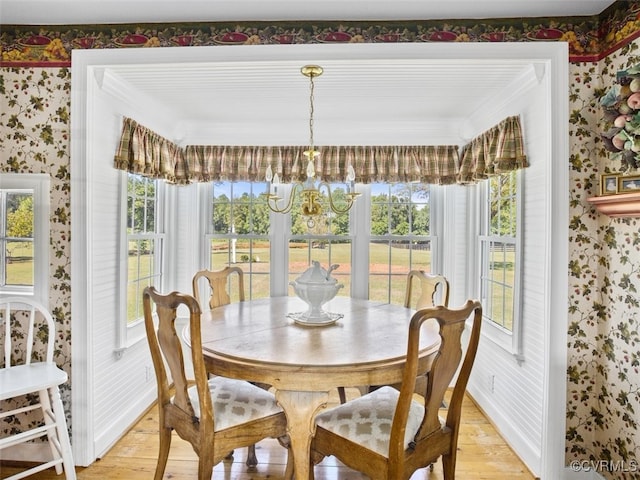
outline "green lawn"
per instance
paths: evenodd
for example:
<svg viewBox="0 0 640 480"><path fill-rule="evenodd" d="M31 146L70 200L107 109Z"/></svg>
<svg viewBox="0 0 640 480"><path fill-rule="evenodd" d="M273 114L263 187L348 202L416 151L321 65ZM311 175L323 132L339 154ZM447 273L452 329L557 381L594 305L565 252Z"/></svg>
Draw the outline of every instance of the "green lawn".
<svg viewBox="0 0 640 480"><path fill-rule="evenodd" d="M6 284L11 285L33 285L34 281L33 246L33 242L12 242L12 244L8 249L6 272Z"/></svg>
<svg viewBox="0 0 640 480"><path fill-rule="evenodd" d="M370 248L370 299L387 301L389 297L389 289L391 289L391 302L401 304L404 300L404 291L406 283L406 275L409 271L410 255L413 262L412 268L430 271L431 251L415 251L411 254L409 249L391 247L387 244L371 243ZM339 291L339 295L349 295L351 274L351 243L340 243L327 245L322 248L308 248L305 242L291 243L290 245L289 270L289 279L294 280L307 268L312 260L319 261L325 269L331 264L340 264L339 268L332 273L345 287ZM241 266L246 273L252 273L257 277L268 273L270 257L268 242L254 242L252 249L248 242L239 241L236 245L236 265ZM227 241L214 242L212 253L212 268L218 269L228 265L229 253ZM256 280L252 289L253 299L269 296L268 277L265 281ZM249 262L250 257L257 261ZM391 257L391 268L388 264Z"/></svg>
<svg viewBox="0 0 640 480"><path fill-rule="evenodd" d="M403 303L406 284L406 275L409 270L409 261L413 261L412 268L430 271L431 257L431 250L413 251L403 248L391 247L387 244L371 243L370 249L369 299L399 304ZM338 263L340 267L332 273L345 286L338 294L348 296L350 291L351 268L351 245L347 243L335 244L321 248L307 249L306 243L291 243L290 248L290 280L295 280L308 266L310 260L318 260L325 269L330 264ZM245 273L245 287L248 297L250 290L252 298L260 298L269 296L269 277L270 255L268 242L254 241L252 246L247 242L236 243L236 265L241 267ZM495 318L503 321L502 325L510 329L512 324L511 313L503 315L503 311L510 312L512 303L512 290L509 288L503 305L502 290L494 289L490 292L493 299L490 307ZM227 241L218 241L212 251L212 269L220 269L227 265L230 257ZM495 265L498 269L494 271L494 279L513 286L513 258L508 258L505 271L501 269L502 263ZM130 286L128 310L129 315L141 314L141 287ZM132 275L136 274L137 264L132 256L129 267ZM149 268L150 262L140 261L141 268ZM293 296L293 289L289 293Z"/></svg>

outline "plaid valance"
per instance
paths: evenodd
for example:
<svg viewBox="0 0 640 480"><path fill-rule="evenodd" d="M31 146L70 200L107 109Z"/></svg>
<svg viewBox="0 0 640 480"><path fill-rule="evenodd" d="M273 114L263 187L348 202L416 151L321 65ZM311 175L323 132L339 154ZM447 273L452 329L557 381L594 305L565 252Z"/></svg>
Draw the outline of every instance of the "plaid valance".
<svg viewBox="0 0 640 480"><path fill-rule="evenodd" d="M524 150L524 143L519 116L511 116L477 137L464 147L462 152L460 169L458 177L458 183L474 183L494 175L528 167L528 163Z"/></svg>
<svg viewBox="0 0 640 480"><path fill-rule="evenodd" d="M163 179L173 183L186 183L183 171L183 152L179 146L129 118L125 118L123 124L121 138L115 156L115 168L153 178Z"/></svg>
<svg viewBox="0 0 640 480"><path fill-rule="evenodd" d="M320 153L315 162L317 178L330 182L344 182L348 165L354 166L357 183L388 182L417 182L443 185L475 182L495 173L526 167L526 157L523 151L522 134L518 117L510 117L466 146L460 161L457 145L430 146L316 146ZM283 182L302 181L306 178L307 160L303 153L307 146L248 146L192 145L182 148L129 118L125 117L120 142L115 157L115 168L179 184L227 180L264 181L267 167L271 166L273 173L277 173Z"/></svg>

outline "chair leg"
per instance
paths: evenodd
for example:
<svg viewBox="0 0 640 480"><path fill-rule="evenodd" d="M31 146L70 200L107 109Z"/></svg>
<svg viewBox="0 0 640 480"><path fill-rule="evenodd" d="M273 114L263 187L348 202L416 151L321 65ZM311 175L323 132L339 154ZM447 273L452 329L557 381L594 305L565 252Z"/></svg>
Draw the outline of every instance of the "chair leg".
<svg viewBox="0 0 640 480"><path fill-rule="evenodd" d="M284 476L284 480L294 480L294 464L292 451L289 447L287 450L287 459ZM311 478L313 478L312 475Z"/></svg>
<svg viewBox="0 0 640 480"><path fill-rule="evenodd" d="M213 469L214 465L213 456L204 454L206 455L199 455L198 468L198 480L211 480L213 475Z"/></svg>
<svg viewBox="0 0 640 480"><path fill-rule="evenodd" d="M68 433L64 409L58 387L50 388L49 393L44 395L47 396L50 394L51 405L56 424L57 436L57 440L62 458L66 480L76 480L75 464L73 460L72 451Z"/></svg>
<svg viewBox="0 0 640 480"><path fill-rule="evenodd" d="M162 480L165 470L170 448L172 436L172 430L164 427L160 427L159 434L159 450L157 464L155 473L154 480Z"/></svg>
<svg viewBox="0 0 640 480"><path fill-rule="evenodd" d="M310 459L309 460L309 480L315 480L314 472L314 468L315 464L319 463L319 461L314 461L314 457L312 452Z"/></svg>
<svg viewBox="0 0 640 480"><path fill-rule="evenodd" d="M40 408L42 413L45 425L52 427L47 430L47 438L53 459L55 460L62 459L57 434L55 419L55 415L52 408L49 395L49 390L45 389L38 392ZM56 474L59 475L63 472L63 465L59 463L55 465Z"/></svg>
<svg viewBox="0 0 640 480"><path fill-rule="evenodd" d="M245 463L246 463L247 467L251 468L255 468L258 464L258 460L256 454L256 449L255 444L254 444L247 447L247 459Z"/></svg>
<svg viewBox="0 0 640 480"><path fill-rule="evenodd" d="M455 468L456 458L455 452L452 454L442 455L443 471L443 476L444 480L455 480Z"/></svg>
<svg viewBox="0 0 640 480"><path fill-rule="evenodd" d="M346 401L346 394L345 387L339 387L337 388L340 402L340 404L344 404Z"/></svg>

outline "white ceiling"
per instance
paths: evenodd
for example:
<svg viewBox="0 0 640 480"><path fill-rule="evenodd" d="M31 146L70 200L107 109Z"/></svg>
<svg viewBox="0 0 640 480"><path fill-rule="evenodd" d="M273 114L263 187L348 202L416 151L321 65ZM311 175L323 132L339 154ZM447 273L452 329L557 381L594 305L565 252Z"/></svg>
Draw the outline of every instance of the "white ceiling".
<svg viewBox="0 0 640 480"><path fill-rule="evenodd" d="M321 65L325 72L315 79L314 110L314 137L316 145L463 144L479 133L473 122L525 83L535 81L545 67L535 58L522 58L506 53L511 45L481 44L413 44L274 45L268 46L198 47L187 50L181 47L157 49L128 49L119 52L122 64L115 60L102 71L102 89L118 97L125 89L136 102L146 98L161 117L173 119L174 130L171 139L181 144L272 145L306 145L309 139L310 80L301 74L300 68L309 63ZM164 53L177 55L178 61L160 59ZM144 59L144 65L130 59L132 54ZM527 44L510 44L522 48ZM492 55L484 55L491 48Z"/></svg>
<svg viewBox="0 0 640 480"><path fill-rule="evenodd" d="M474 59L473 53L462 60L449 60L442 52L467 46L457 43L442 45L413 44L277 45L145 49L144 65L111 65L105 71L105 82L134 90L159 105L182 125L172 140L182 143L286 145L305 144L309 138L309 80L300 74L300 66L318 62L325 70L324 75L316 79L314 132L316 145L341 144L462 144L474 133L468 119L497 101L540 67L533 61L495 57L489 61ZM435 1L431 0L282 0L274 2L259 0L200 1L126 0L0 0L0 24L56 24L247 20L340 19L414 19L590 15L599 13L611 4L612 0L468 0ZM149 58L160 57L159 51L178 50L182 59L179 64ZM440 53L398 53L399 49L430 49ZM141 55L140 49L123 49L109 54ZM211 52L210 56L193 55L194 60L189 64L187 51Z"/></svg>
<svg viewBox="0 0 640 480"><path fill-rule="evenodd" d="M155 0L0 0L0 24L71 24L214 21L267 20L354 20L500 18L554 16L577 16L599 14L614 0L375 0L187 0L181 1Z"/></svg>

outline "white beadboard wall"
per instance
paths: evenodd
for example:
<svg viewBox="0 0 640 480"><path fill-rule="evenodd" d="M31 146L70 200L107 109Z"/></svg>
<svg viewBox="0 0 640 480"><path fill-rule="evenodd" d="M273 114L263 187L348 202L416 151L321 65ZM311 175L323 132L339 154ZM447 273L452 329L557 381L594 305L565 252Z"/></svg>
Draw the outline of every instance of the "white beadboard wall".
<svg viewBox="0 0 640 480"><path fill-rule="evenodd" d="M171 117L161 115L156 106L150 107L145 101L144 95L127 93L117 88L112 79L105 78L90 112L95 118L110 119L109 124L93 122L94 129L88 133L94 145L94 158L90 158L89 180L91 200L91 209L88 213L91 235L88 247L88 260L91 264L89 317L92 324L91 349L93 367L92 378L101 380L93 382L91 395L93 402L93 454L99 459L156 398L156 385L148 345L144 339L130 346L120 356L116 352L118 347L117 320L120 314L119 303L120 270L118 263L121 228L120 219L121 172L113 168L113 158L121 132L123 115L133 117L140 123L170 137L171 133L161 119Z"/></svg>
<svg viewBox="0 0 640 480"><path fill-rule="evenodd" d="M546 305L545 287L548 283L548 266L544 260L550 257L547 249L550 224L545 206L549 204L548 188L552 184L547 165L550 160L549 99L546 82L532 84L527 92L516 91L497 109L487 111L486 117L477 119L482 131L510 115L520 115L524 132L525 146L530 165L524 172L524 222L522 230L524 258L522 277L521 313L523 324L523 353L524 361L519 363L514 356L484 336L481 340L468 388L474 399L489 416L500 432L534 474L540 475L541 467L544 377L545 350L544 346Z"/></svg>

